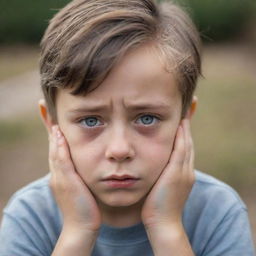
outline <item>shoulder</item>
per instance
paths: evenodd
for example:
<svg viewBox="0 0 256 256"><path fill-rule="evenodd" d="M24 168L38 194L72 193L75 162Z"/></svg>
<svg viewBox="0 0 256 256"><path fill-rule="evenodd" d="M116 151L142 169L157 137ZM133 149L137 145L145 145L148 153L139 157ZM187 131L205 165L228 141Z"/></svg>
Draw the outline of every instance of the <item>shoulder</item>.
<svg viewBox="0 0 256 256"><path fill-rule="evenodd" d="M211 206L217 205L224 204L228 207L235 206L242 208L246 210L246 206L238 194L232 187L225 183L217 179L210 175L203 173L199 171L196 171L196 178L194 186L191 195L193 200L201 201L203 203L211 202Z"/></svg>
<svg viewBox="0 0 256 256"><path fill-rule="evenodd" d="M49 186L50 174L49 174L27 185L13 194L3 211L3 216L7 216L21 222L29 218L32 220L39 222L44 222L49 221L54 216L55 221L60 218L60 213L53 195L51 190Z"/></svg>
<svg viewBox="0 0 256 256"><path fill-rule="evenodd" d="M31 193L32 192L40 191L41 192L44 190L48 190L48 187L50 178L50 174L47 174L47 175L36 180L32 182L20 189L16 192L13 195L10 202L16 198L22 196L26 196L26 195Z"/></svg>
<svg viewBox="0 0 256 256"><path fill-rule="evenodd" d="M60 212L58 208L49 186L50 175L46 175L46 176L31 183L19 190L13 195L4 209L0 230L1 252L5 252L5 255L15 255L18 250L20 255L43 255L40 253L44 252L44 255L49 255L53 248L60 233L62 222Z"/></svg>
<svg viewBox="0 0 256 256"><path fill-rule="evenodd" d="M32 182L19 190L13 194L8 203L4 209L4 212L11 213L13 212L13 208L17 208L17 205L38 206L44 202L51 198L51 192L49 186L49 178L50 178L49 174L45 176L33 182Z"/></svg>
<svg viewBox="0 0 256 256"><path fill-rule="evenodd" d="M218 226L222 225L225 221L238 215L242 213L246 215L247 214L247 210L246 206L238 194L233 188L221 181L207 174L205 174L199 171L196 171L196 179L189 197L186 203L184 210L184 221L187 229L191 231L195 229L199 229L201 233L203 232L214 231Z"/></svg>
<svg viewBox="0 0 256 256"><path fill-rule="evenodd" d="M247 210L246 206L236 191L232 187L217 179L207 174L205 174L199 171L196 171L196 179L193 187L185 206L183 217L184 225L196 255L226 255L227 251L231 255L252 255L253 248Z"/></svg>
<svg viewBox="0 0 256 256"><path fill-rule="evenodd" d="M199 218L202 220L204 218L211 218L211 217L217 221L217 219L221 220L224 216L229 216L237 211L247 211L246 206L236 191L232 187L225 183L215 178L210 175L203 173L199 171L196 171L196 179L189 197L186 204L185 209L185 215L188 214L190 218L194 218L194 221Z"/></svg>

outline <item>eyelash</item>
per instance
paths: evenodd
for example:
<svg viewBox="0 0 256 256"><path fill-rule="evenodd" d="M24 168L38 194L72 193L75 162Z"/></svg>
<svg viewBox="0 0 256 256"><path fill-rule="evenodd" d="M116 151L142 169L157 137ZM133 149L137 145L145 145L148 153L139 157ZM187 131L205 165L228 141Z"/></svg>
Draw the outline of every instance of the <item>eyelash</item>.
<svg viewBox="0 0 256 256"><path fill-rule="evenodd" d="M96 119L97 123L99 122L104 123L102 122L101 122L99 118L96 116L87 116L89 117L85 117L79 120L78 122L83 126L88 127L86 128L91 129L99 126L100 125L95 126L97 125L94 126L90 126L85 123L84 122L89 119L91 118L92 119ZM101 125L103 125L102 123Z"/></svg>
<svg viewBox="0 0 256 256"><path fill-rule="evenodd" d="M136 119L135 123L146 127L152 126L159 122L161 119L161 118L153 114L148 114L144 113L144 114L139 115ZM89 117L85 117L77 121L81 124L81 125L89 129L98 128L96 127L102 126L104 125L97 116L87 116ZM97 123L100 122L102 123L99 125L97 125L91 126L83 122L91 118L92 119L96 119ZM139 122L140 119L144 117L151 117L153 119L152 123L148 124L143 124L143 121Z"/></svg>
<svg viewBox="0 0 256 256"><path fill-rule="evenodd" d="M160 118L154 115L150 114L142 114L144 115L140 115L136 120L136 123L142 124L144 126L151 126L159 122L160 120ZM138 122L138 120L139 120L144 117L149 117L153 118L154 122L153 120L152 123L148 124L145 124L141 122Z"/></svg>

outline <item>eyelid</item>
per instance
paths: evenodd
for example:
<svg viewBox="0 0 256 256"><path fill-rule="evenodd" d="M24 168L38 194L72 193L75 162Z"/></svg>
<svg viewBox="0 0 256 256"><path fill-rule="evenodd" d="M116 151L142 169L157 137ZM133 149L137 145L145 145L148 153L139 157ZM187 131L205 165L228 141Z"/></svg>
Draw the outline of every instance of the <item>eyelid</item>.
<svg viewBox="0 0 256 256"><path fill-rule="evenodd" d="M76 118L77 122L80 122L88 118L94 118L99 119L101 118L95 115L89 115L87 116L78 117L77 120Z"/></svg>
<svg viewBox="0 0 256 256"><path fill-rule="evenodd" d="M151 116L157 119L161 120L161 116L159 114L149 113L145 112L147 113L142 113L138 115L137 115L136 119L137 119L144 116Z"/></svg>
<svg viewBox="0 0 256 256"><path fill-rule="evenodd" d="M89 129L95 128L100 126L104 125L104 123L101 119L100 117L93 115L90 115L82 117L77 120L78 123L82 125L81 123L83 122L81 121L84 121L89 118L95 118L102 124L93 126L83 125L83 126Z"/></svg>
<svg viewBox="0 0 256 256"><path fill-rule="evenodd" d="M138 123L137 120L138 122L139 118L141 118L145 116L150 116L154 118L155 120L156 121L151 124L145 125L147 124L141 124L144 126L151 126L157 123L161 120L161 117L157 116L159 115L148 113L143 113L136 117L136 121L134 122Z"/></svg>
<svg viewBox="0 0 256 256"><path fill-rule="evenodd" d="M95 128L103 125L107 122L103 121L101 117L96 115L87 115L89 116L85 116L77 118L76 122L82 125L81 122L88 118L95 118L102 124L94 126L91 127L86 125L86 127L92 129L90 128ZM154 124L157 123L163 119L159 114L151 113L147 113L147 112L145 113L141 113L137 115L135 119L135 123L139 124L138 123L138 119L144 116L150 116L154 118L155 120L156 121L151 124L147 125L149 126ZM141 122L140 124L142 124ZM84 124L83 126L85 126Z"/></svg>

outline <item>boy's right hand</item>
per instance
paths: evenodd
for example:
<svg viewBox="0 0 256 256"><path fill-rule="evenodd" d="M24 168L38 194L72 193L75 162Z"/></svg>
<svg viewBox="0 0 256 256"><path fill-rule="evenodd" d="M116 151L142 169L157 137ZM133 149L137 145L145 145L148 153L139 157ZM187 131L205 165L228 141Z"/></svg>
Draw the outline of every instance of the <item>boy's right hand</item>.
<svg viewBox="0 0 256 256"><path fill-rule="evenodd" d="M77 231L87 233L96 234L101 224L101 216L96 201L88 188L76 171L70 155L68 145L64 136L57 125L53 126L51 134L49 136L49 162L51 174L50 185L58 205L63 215L63 229L67 230L73 233Z"/></svg>

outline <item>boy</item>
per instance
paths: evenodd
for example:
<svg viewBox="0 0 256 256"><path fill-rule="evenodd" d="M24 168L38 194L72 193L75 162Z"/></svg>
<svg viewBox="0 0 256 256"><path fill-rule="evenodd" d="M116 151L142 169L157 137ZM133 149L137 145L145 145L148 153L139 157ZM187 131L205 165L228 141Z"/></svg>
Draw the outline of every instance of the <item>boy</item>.
<svg viewBox="0 0 256 256"><path fill-rule="evenodd" d="M193 146L188 123L196 108L196 99L193 94L200 71L200 42L197 32L187 15L173 4L163 3L158 5L151 0L74 0L52 19L42 41L41 82L45 100L40 101L41 114L49 135L49 162L51 173L16 193L5 209L1 230L1 256L20 255L77 255L140 255L205 255L209 256L226 255L254 255L246 208L236 193L228 186L209 176L193 170Z"/></svg>

